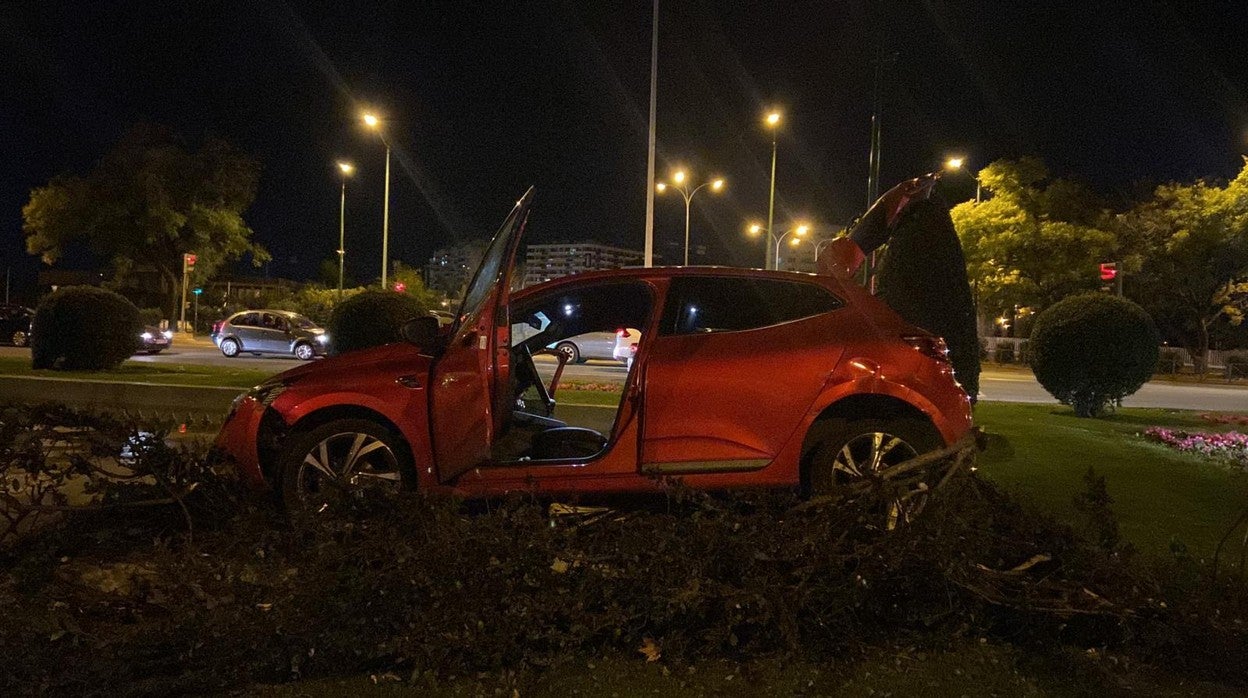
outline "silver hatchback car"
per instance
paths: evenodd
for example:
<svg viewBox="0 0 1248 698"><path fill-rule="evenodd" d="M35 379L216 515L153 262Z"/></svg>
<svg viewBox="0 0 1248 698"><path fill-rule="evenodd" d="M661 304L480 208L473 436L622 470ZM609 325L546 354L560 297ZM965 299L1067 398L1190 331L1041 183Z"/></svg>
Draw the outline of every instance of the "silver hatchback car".
<svg viewBox="0 0 1248 698"><path fill-rule="evenodd" d="M329 337L325 330L306 317L290 311L261 309L241 311L214 325L211 338L225 356L234 357L245 351L257 355L268 353L292 355L301 360L310 360L327 352Z"/></svg>

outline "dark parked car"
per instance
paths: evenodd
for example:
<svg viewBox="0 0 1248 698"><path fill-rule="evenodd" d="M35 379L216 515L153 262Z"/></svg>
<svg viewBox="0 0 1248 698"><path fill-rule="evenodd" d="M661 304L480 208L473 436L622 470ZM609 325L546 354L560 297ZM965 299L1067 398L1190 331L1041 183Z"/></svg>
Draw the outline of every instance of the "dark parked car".
<svg viewBox="0 0 1248 698"><path fill-rule="evenodd" d="M136 353L157 354L173 345L172 344L173 332L169 330L162 330L158 327L149 325L144 327L143 331L139 336L136 348Z"/></svg>
<svg viewBox="0 0 1248 698"><path fill-rule="evenodd" d="M30 338L30 329L33 311L21 305L6 304L0 306L0 343L6 343L21 347L28 346Z"/></svg>
<svg viewBox="0 0 1248 698"><path fill-rule="evenodd" d="M581 496L662 491L665 477L679 476L686 486L711 490L781 488L820 493L963 438L972 427L969 398L954 379L943 340L909 324L845 274L819 275L709 267L620 269L574 275L511 292L518 247L532 194L523 196L485 253L452 326L440 333L433 318L417 318L404 327L404 341L296 367L268 380L237 399L217 439L251 485L277 487L289 507L317 511L362 488L411 488L456 496L486 497L518 492ZM613 414L564 408L554 397L568 355L560 353L553 377L541 374L532 357L570 337L620 328L639 328L635 361ZM908 495L889 509L892 524L910 517L914 498Z"/></svg>
<svg viewBox="0 0 1248 698"><path fill-rule="evenodd" d="M214 325L211 338L225 356L234 357L245 351L257 355L268 353L292 355L302 360L308 360L326 353L329 337L325 330L306 317L290 311L261 309L241 311Z"/></svg>

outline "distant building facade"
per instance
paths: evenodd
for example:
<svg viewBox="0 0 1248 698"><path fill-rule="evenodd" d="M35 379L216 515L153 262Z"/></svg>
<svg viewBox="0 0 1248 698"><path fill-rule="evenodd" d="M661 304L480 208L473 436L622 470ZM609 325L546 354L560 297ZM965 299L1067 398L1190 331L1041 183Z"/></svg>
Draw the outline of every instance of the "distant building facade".
<svg viewBox="0 0 1248 698"><path fill-rule="evenodd" d="M430 258L424 270L426 288L440 292L449 297L457 297L461 295L472 274L479 265L488 242L487 240L475 240L436 250Z"/></svg>
<svg viewBox="0 0 1248 698"><path fill-rule="evenodd" d="M591 271L612 269L642 264L643 253L636 250L605 245L594 242L580 242L582 243L532 244L528 246L525 263L524 286L530 286L557 278Z"/></svg>

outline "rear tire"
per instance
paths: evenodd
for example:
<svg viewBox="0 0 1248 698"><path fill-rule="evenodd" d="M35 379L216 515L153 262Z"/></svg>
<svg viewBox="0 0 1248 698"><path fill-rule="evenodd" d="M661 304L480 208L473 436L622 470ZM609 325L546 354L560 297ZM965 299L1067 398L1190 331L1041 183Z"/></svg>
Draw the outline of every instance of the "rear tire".
<svg viewBox="0 0 1248 698"><path fill-rule="evenodd" d="M23 347L27 346L29 339L28 333L21 330L16 330L11 338L12 344L17 347Z"/></svg>
<svg viewBox="0 0 1248 698"><path fill-rule="evenodd" d="M230 338L225 338L220 343L219 348L224 356L231 358L238 356L241 348L237 340Z"/></svg>
<svg viewBox="0 0 1248 698"><path fill-rule="evenodd" d="M803 478L804 491L813 496L831 493L837 489L858 480L873 478L882 470L939 448L943 443L939 433L929 424L916 419L864 420L839 420L829 428L827 434L811 453ZM883 528L890 530L906 524L921 512L928 496L917 489L900 498L887 502L883 516Z"/></svg>
<svg viewBox="0 0 1248 698"><path fill-rule="evenodd" d="M563 354L567 359L567 363L573 364L577 363L581 363L579 348L572 342L563 342L556 345L556 350Z"/></svg>
<svg viewBox="0 0 1248 698"><path fill-rule="evenodd" d="M410 455L400 438L376 422L365 419L342 419L329 422L291 439L280 459L281 497L288 513L317 513L344 501L348 497L361 496L368 489L391 493L414 486L415 472L410 462Z"/></svg>

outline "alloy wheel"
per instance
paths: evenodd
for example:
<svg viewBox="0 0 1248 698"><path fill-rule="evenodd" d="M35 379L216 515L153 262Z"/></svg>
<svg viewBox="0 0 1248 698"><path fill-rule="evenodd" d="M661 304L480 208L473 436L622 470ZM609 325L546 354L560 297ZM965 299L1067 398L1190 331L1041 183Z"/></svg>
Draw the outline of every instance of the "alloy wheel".
<svg viewBox="0 0 1248 698"><path fill-rule="evenodd" d="M569 343L564 343L557 345L556 349L566 357L566 362L570 364L578 363L579 357L579 351L575 344Z"/></svg>
<svg viewBox="0 0 1248 698"><path fill-rule="evenodd" d="M360 497L370 490L385 493L397 492L402 486L402 477L398 459L389 445L378 436L360 432L341 432L326 437L313 446L304 456L294 482L297 497L310 511L320 512L348 497Z"/></svg>
<svg viewBox="0 0 1248 698"><path fill-rule="evenodd" d="M881 472L918 456L916 448L904 438L885 430L869 430L860 433L845 441L832 459L831 472L833 482L841 485L860 480L877 478ZM926 487L921 485L887 499L885 505L883 525L885 529L892 530L909 523L920 513L926 503Z"/></svg>
<svg viewBox="0 0 1248 698"><path fill-rule="evenodd" d="M305 343L299 343L294 350L294 355L299 359L305 361L312 359L314 356L314 351L312 347Z"/></svg>
<svg viewBox="0 0 1248 698"><path fill-rule="evenodd" d="M26 332L19 330L14 332L13 336L11 338L13 345L19 347L25 347L28 341L28 336Z"/></svg>
<svg viewBox="0 0 1248 698"><path fill-rule="evenodd" d="M225 357L235 357L239 352L240 347L236 341L232 339L223 339L220 344L220 349Z"/></svg>

